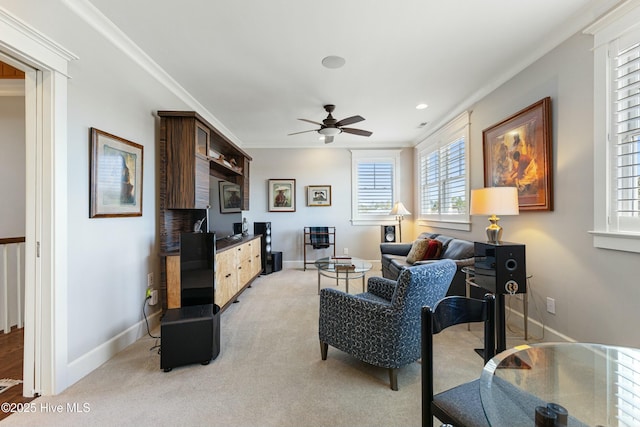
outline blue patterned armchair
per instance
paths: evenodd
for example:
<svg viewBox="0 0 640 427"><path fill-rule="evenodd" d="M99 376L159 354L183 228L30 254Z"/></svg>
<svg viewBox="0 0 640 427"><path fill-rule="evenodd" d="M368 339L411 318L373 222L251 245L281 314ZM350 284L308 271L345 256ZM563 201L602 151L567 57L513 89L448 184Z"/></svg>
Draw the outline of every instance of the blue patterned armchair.
<svg viewBox="0 0 640 427"><path fill-rule="evenodd" d="M456 263L448 258L434 263L403 269L396 281L379 277L368 278L368 291L361 294L351 295L332 288L323 288L320 293L319 336L322 360L326 360L329 345L343 351L364 362L388 369L391 389L398 390L397 381L397 368L416 361L421 357L421 306L432 306L445 297L456 270Z"/></svg>

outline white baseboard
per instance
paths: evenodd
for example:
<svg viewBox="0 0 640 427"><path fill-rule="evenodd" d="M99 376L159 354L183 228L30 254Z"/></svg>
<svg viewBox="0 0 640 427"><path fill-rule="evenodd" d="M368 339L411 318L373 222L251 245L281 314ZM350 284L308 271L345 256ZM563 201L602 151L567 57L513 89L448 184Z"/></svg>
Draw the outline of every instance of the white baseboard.
<svg viewBox="0 0 640 427"><path fill-rule="evenodd" d="M546 326L541 322L530 317L528 319L528 340L533 340L547 342L577 342L576 340L553 329ZM516 322L518 328L523 328L524 322L524 314L508 307L506 309L506 313L510 313L511 319L507 322L511 323L514 322L513 316L517 317Z"/></svg>
<svg viewBox="0 0 640 427"><path fill-rule="evenodd" d="M147 334L146 324L144 319L138 322L119 334L76 359L67 365L67 378L68 383L65 388L73 384L97 368L117 354L135 342L143 336ZM147 316L149 323L149 329L152 330L160 324L161 309Z"/></svg>

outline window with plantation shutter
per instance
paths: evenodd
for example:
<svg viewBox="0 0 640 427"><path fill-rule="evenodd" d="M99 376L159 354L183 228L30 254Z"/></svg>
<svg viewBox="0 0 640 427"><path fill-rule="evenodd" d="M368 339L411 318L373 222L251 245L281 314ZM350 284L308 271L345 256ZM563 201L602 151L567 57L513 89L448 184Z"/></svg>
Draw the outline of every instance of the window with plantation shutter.
<svg viewBox="0 0 640 427"><path fill-rule="evenodd" d="M637 24L640 20L640 1L624 2L584 31L594 36L594 228L591 232L595 247L640 253L640 30Z"/></svg>
<svg viewBox="0 0 640 427"><path fill-rule="evenodd" d="M393 206L394 194L393 190L394 178L394 166L393 162L384 160L378 161L362 161L357 165L358 173L358 203L357 207L359 215L387 215Z"/></svg>
<svg viewBox="0 0 640 427"><path fill-rule="evenodd" d="M400 150L352 150L352 168L353 172L352 187L352 198L353 204L352 213L354 224L359 221L363 224L373 220L376 224L383 220L394 218L388 214L392 209L397 194L399 170L399 160Z"/></svg>
<svg viewBox="0 0 640 427"><path fill-rule="evenodd" d="M417 146L420 189L420 220L427 225L436 225L440 227L469 230L468 182L468 144L469 138L468 134L469 122L468 113L464 113Z"/></svg>
<svg viewBox="0 0 640 427"><path fill-rule="evenodd" d="M612 62L612 104L613 116L611 132L615 155L615 165L613 169L614 179L614 191L612 195L612 216L616 223L614 227L621 231L640 231L640 37L626 40L622 39L614 43L616 54Z"/></svg>

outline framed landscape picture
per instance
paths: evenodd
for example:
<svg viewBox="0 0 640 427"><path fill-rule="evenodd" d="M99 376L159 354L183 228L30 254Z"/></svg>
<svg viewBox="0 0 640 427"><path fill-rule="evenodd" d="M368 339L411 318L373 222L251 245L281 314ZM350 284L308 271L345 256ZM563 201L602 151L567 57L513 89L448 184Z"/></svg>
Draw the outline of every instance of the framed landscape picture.
<svg viewBox="0 0 640 427"><path fill-rule="evenodd" d="M295 204L295 179L268 179L268 208L270 212L295 212L296 209Z"/></svg>
<svg viewBox="0 0 640 427"><path fill-rule="evenodd" d="M316 185L314 186L307 186L307 206L331 206L331 185Z"/></svg>
<svg viewBox="0 0 640 427"><path fill-rule="evenodd" d="M485 187L512 186L518 187L519 210L553 210L552 142L551 137L551 98L547 97L514 114L499 123L483 130L484 175Z"/></svg>
<svg viewBox="0 0 640 427"><path fill-rule="evenodd" d="M224 214L227 213L236 213L241 212L241 202L242 202L240 189L239 185L223 181L219 181L219 192L220 208L220 212Z"/></svg>
<svg viewBox="0 0 640 427"><path fill-rule="evenodd" d="M91 147L90 154L90 218L142 216L142 188L143 166L143 146L91 127L90 132Z"/></svg>

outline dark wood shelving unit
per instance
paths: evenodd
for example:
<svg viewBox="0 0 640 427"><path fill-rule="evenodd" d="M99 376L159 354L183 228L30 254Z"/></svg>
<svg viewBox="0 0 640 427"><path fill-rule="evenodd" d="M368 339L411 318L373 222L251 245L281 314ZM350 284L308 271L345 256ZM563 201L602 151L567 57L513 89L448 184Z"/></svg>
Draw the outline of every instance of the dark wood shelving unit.
<svg viewBox="0 0 640 427"><path fill-rule="evenodd" d="M195 222L206 216L206 210L210 204L209 197L209 184L211 176L239 185L241 194L241 210L249 210L249 172L251 157L221 133L198 113L191 111L157 111L161 121L160 125L159 170L160 179L159 188L159 232L160 254L179 253L180 233L192 231ZM166 309L167 297L167 280L166 255L162 255L160 285L163 308ZM215 152L221 157L209 156Z"/></svg>

